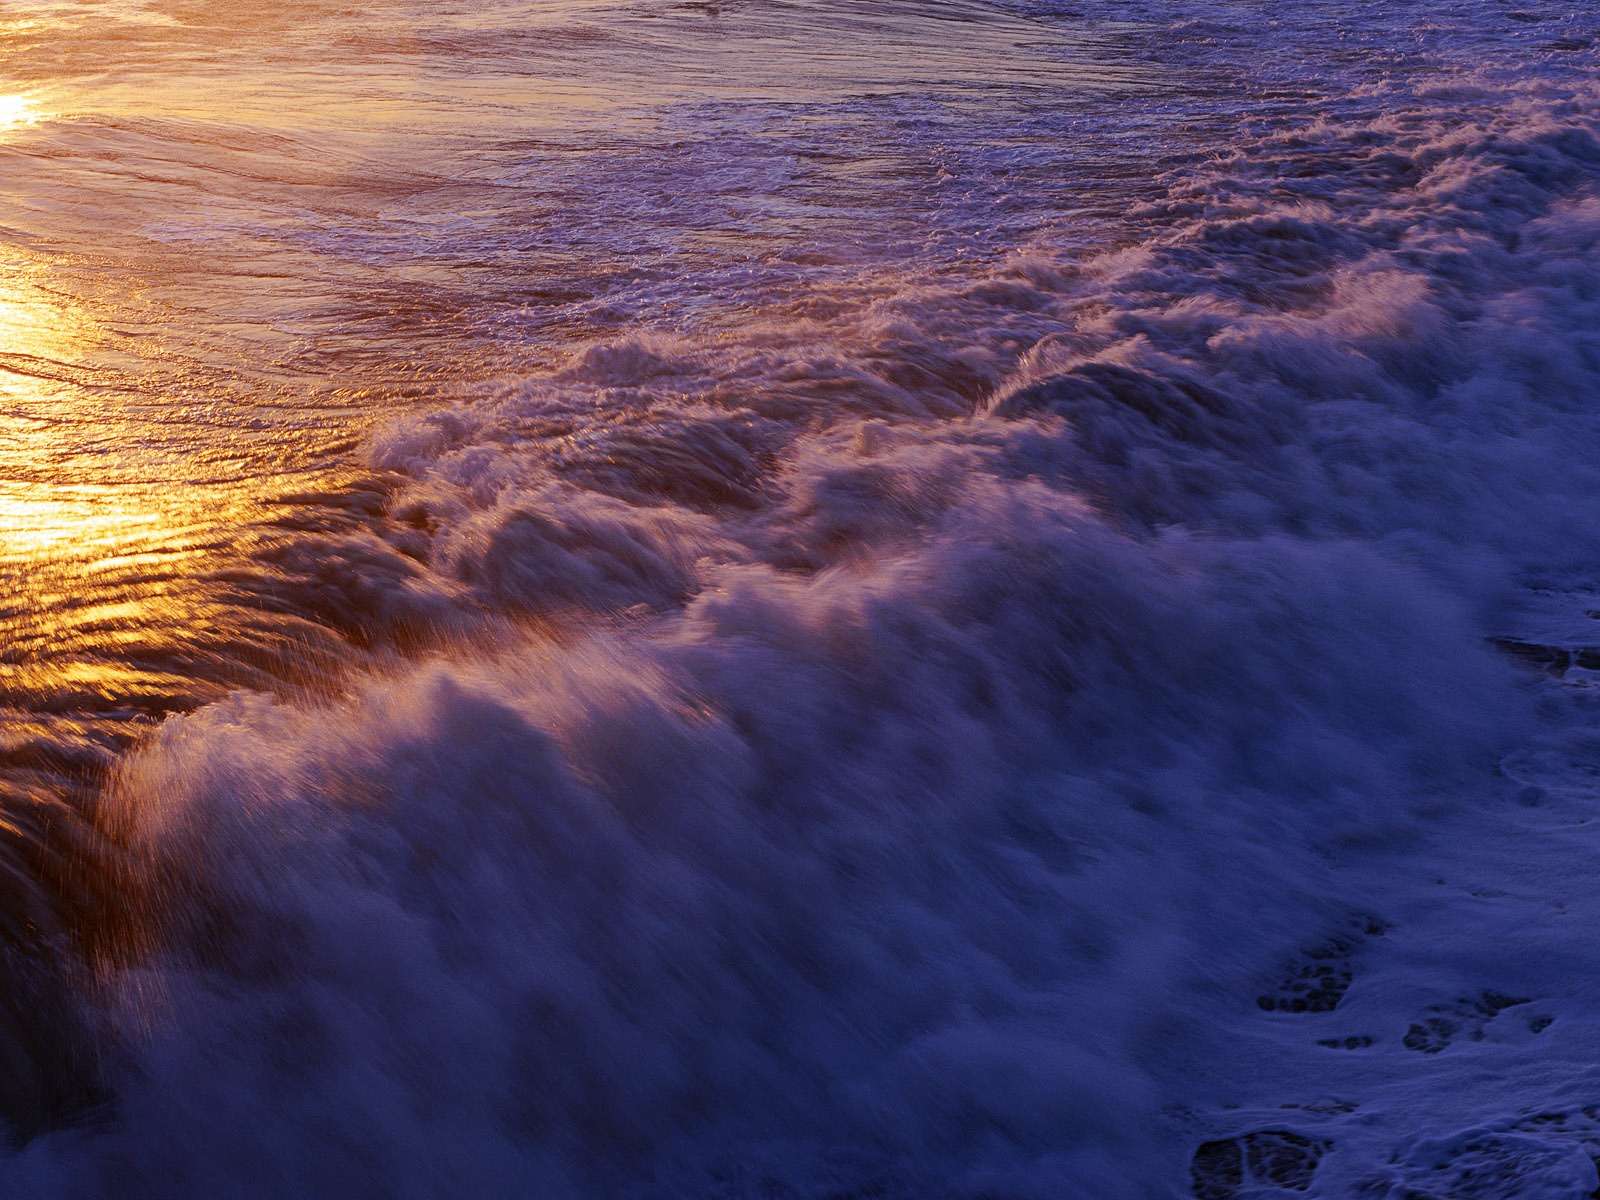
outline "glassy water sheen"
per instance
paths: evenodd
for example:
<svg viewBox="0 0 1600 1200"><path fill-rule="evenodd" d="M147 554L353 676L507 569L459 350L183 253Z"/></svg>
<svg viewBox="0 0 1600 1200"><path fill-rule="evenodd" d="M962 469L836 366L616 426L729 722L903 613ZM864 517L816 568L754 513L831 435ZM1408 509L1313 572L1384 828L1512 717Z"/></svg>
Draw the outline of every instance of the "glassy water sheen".
<svg viewBox="0 0 1600 1200"><path fill-rule="evenodd" d="M1600 1185L1600 1003L1594 946L1600 820L1600 19L1561 3L1188 0L596 0L15 2L0 10L0 830L0 1193L19 1197L1062 1198L1581 1200Z"/></svg>

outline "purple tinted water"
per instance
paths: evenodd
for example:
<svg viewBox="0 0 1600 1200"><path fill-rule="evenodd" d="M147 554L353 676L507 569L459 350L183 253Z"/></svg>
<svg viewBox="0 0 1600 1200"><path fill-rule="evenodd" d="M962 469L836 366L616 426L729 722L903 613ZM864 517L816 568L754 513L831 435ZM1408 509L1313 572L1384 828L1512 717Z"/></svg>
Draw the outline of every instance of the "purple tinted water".
<svg viewBox="0 0 1600 1200"><path fill-rule="evenodd" d="M1597 1186L1600 1013L1592 998L1594 721L1600 166L1591 17L1554 6L878 4L220 5L9 5L1 24L5 284L0 286L0 668L8 904L0 1099L19 1136L0 1186L22 1196L1318 1196L1585 1197Z"/></svg>

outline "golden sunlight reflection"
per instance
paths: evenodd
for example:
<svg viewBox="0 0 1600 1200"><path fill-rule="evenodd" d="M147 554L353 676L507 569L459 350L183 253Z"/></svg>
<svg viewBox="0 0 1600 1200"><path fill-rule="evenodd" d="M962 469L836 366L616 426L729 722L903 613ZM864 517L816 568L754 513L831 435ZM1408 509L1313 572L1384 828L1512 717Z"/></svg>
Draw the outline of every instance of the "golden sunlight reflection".
<svg viewBox="0 0 1600 1200"><path fill-rule="evenodd" d="M163 518L158 508L103 476L126 461L126 439L83 386L85 373L79 365L94 338L94 323L80 308L42 286L36 273L11 263L7 279L0 283L0 571L13 571L32 559L116 556L123 542L143 540Z"/></svg>
<svg viewBox="0 0 1600 1200"><path fill-rule="evenodd" d="M33 101L25 96L0 94L0 130L34 123L40 118Z"/></svg>
<svg viewBox="0 0 1600 1200"><path fill-rule="evenodd" d="M167 485L126 410L130 395L109 383L94 365L106 332L81 305L50 289L38 264L15 260L0 264L0 596L0 634L0 707L16 704L20 697L72 697L76 705L120 706L171 688L155 672L116 661L131 648L148 642L153 628L192 604L182 578L226 506L201 490Z"/></svg>
<svg viewBox="0 0 1600 1200"><path fill-rule="evenodd" d="M144 547L168 522L168 515L149 497L115 486L57 485L38 481L20 486L8 481L0 487L0 565L10 566L47 557L96 558L105 566L151 555Z"/></svg>

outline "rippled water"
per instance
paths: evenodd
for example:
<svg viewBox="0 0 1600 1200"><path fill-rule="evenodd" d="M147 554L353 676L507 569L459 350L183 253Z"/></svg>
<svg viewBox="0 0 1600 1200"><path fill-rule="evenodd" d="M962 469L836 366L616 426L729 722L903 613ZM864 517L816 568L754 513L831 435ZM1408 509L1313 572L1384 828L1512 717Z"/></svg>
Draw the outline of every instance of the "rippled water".
<svg viewBox="0 0 1600 1200"><path fill-rule="evenodd" d="M1600 155L1594 19L1553 4L1238 4L758 0L286 4L9 3L0 16L0 902L0 1110L14 1131L0 1194L83 1196L1269 1197L1586 1197L1600 1181L1600 1009L1592 998L1594 725Z"/></svg>
<svg viewBox="0 0 1600 1200"><path fill-rule="evenodd" d="M262 617L261 607L336 623L270 559L278 529L370 518L370 480L352 478L353 451L373 422L547 368L578 342L637 327L711 334L771 305L802 303L820 280L870 292L874 277L1000 251L1049 219L1005 198L994 160L962 167L962 153L1016 157L1030 170L1071 147L1039 148L1025 130L991 144L973 116L1002 109L1024 120L1134 85L1141 71L1106 59L1083 29L969 6L494 4L460 6L191 4L8 6L4 29L6 236L4 474L7 700L20 708L95 712L161 711L303 666L298 647L321 631ZM952 191L989 190L976 204Z"/></svg>

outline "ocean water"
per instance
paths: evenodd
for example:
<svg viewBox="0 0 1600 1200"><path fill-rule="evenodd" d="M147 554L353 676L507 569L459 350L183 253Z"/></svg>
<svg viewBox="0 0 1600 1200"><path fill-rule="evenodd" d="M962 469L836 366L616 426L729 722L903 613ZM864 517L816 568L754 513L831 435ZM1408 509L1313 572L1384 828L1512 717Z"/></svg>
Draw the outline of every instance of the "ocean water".
<svg viewBox="0 0 1600 1200"><path fill-rule="evenodd" d="M712 0L15 1L0 12L0 1196L841 1200L1582 1200L1600 1183L1600 15L1558 1Z"/></svg>

